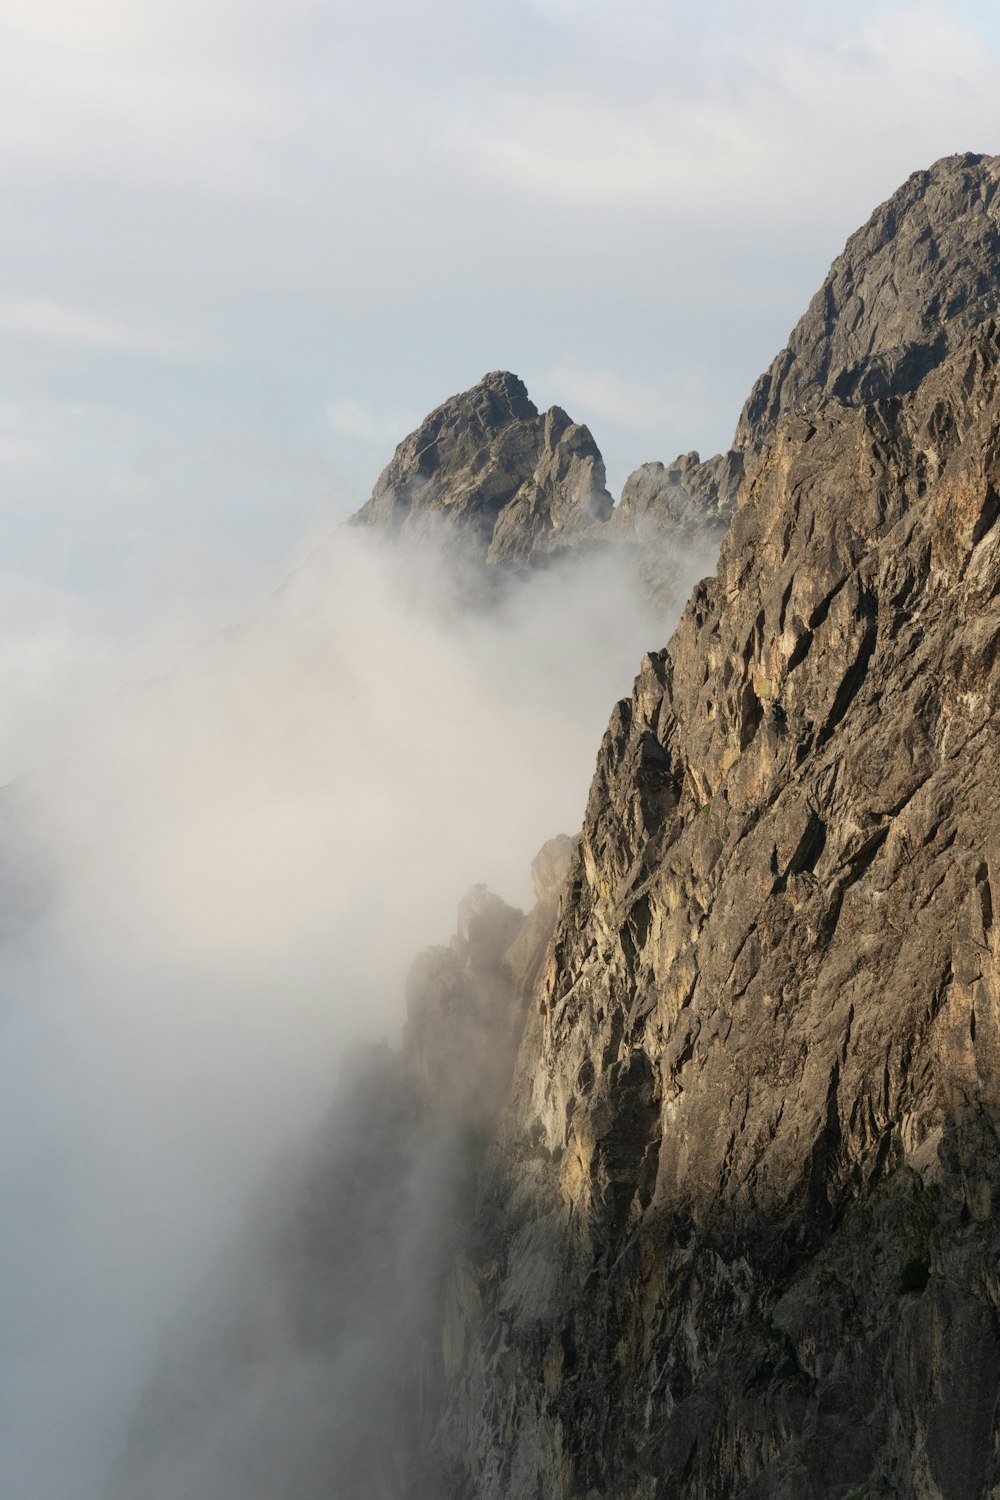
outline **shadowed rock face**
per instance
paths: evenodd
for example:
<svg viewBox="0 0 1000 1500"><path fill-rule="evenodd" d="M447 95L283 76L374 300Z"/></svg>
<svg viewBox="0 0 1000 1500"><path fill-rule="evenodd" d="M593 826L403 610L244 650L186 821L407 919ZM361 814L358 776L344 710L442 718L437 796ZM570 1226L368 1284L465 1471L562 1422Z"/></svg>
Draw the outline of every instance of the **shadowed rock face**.
<svg viewBox="0 0 1000 1500"><path fill-rule="evenodd" d="M857 406L886 396L907 393L968 338L973 329L1000 310L1000 196L1000 158L968 153L942 158L929 169L914 173L849 240L770 369L758 379L744 408L733 444L738 451L758 451L783 414L801 407L815 408L829 400Z"/></svg>

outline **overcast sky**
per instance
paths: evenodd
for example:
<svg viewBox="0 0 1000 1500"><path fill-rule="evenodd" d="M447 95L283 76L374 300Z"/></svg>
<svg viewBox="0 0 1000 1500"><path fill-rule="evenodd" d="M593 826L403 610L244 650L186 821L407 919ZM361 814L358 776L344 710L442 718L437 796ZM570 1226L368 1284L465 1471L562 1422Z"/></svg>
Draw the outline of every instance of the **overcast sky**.
<svg viewBox="0 0 1000 1500"><path fill-rule="evenodd" d="M251 607L322 532L362 501L397 440L433 405L498 366L518 371L541 406L557 402L590 425L607 458L613 490L639 461L725 446L750 383L777 350L847 236L910 171L954 150L1000 150L996 105L998 25L988 4L626 0L410 0L0 0L0 526L0 775L58 749L76 707Z"/></svg>

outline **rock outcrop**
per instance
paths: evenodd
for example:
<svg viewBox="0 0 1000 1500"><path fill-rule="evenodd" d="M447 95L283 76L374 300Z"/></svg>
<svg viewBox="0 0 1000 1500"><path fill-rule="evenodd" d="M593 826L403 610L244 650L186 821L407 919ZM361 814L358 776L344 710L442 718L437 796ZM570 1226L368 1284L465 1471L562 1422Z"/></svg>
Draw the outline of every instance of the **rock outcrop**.
<svg viewBox="0 0 1000 1500"><path fill-rule="evenodd" d="M697 453L684 454L668 466L647 463L627 480L618 507L607 490L604 461L588 428L571 420L559 406L540 414L517 375L500 371L487 374L475 387L446 401L400 444L366 504L352 522L412 540L444 530L459 543L466 558L492 569L516 569L563 554L604 546L629 546L653 560L648 580L655 589L672 573L664 553L686 544L715 554L731 515L731 500L741 469L735 454L701 462Z"/></svg>
<svg viewBox="0 0 1000 1500"><path fill-rule="evenodd" d="M742 472L736 454L718 455L703 462L696 451L680 456L669 465L658 462L644 464L626 480L619 503L610 522L611 527L625 535L642 537L650 527L656 532L674 535L682 539L700 541L708 530L716 530L720 541L731 515L728 498L734 491Z"/></svg>

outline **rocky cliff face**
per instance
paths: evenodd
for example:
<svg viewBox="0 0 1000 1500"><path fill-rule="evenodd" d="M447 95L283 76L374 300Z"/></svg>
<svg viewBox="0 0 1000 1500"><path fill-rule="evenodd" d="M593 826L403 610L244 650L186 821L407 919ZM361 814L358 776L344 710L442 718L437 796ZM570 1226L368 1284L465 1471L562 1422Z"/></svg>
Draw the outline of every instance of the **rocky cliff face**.
<svg viewBox="0 0 1000 1500"><path fill-rule="evenodd" d="M583 832L466 1259L455 1276L468 1290L446 1337L464 1352L452 1369L449 1434L476 1497L819 1496L854 1494L986 1495L999 1480L994 1416L1000 1387L996 1218L999 1024L995 921L999 545L1000 332L991 324L906 398L786 420L750 472L716 577L698 589L669 648L646 659L632 699L619 705L603 744Z"/></svg>

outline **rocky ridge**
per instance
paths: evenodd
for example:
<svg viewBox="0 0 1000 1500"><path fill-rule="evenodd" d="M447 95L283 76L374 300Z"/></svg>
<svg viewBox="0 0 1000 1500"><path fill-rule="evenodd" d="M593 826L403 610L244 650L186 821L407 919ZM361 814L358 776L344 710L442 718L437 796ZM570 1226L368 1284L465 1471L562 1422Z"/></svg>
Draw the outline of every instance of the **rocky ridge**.
<svg viewBox="0 0 1000 1500"><path fill-rule="evenodd" d="M604 462L590 432L556 406L540 415L518 376L498 370L485 376L476 386L438 406L399 446L354 522L409 537L444 523L464 539L472 553L491 565L517 564L564 546L578 545L611 514L613 501L606 488Z"/></svg>
<svg viewBox="0 0 1000 1500"><path fill-rule="evenodd" d="M703 461L697 452L642 466L627 479L617 506L607 490L603 460L588 427L575 423L557 406L540 415L519 378L507 372L491 372L476 387L443 403L399 446L355 522L410 535L442 521L464 533L471 550L492 566L522 566L555 553L614 542L651 546L664 537L708 547L718 545L734 513L745 464L772 437L783 414L831 403L858 405L912 390L985 320L1000 313L1000 282L995 272L1000 254L1000 158L964 152L915 173L850 238L782 350L755 383L740 416L731 450Z"/></svg>
<svg viewBox="0 0 1000 1500"><path fill-rule="evenodd" d="M713 550L722 538L726 518L723 498L733 464L720 457L702 464L696 452L682 456L670 465L648 464L628 478L618 507L607 490L604 461L588 427L574 422L557 406L540 415L519 378L508 371L488 373L475 387L446 401L401 443L353 523L410 541L442 531L461 542L466 556L493 569L516 569L564 554L607 545L635 545L650 553L679 541Z"/></svg>

